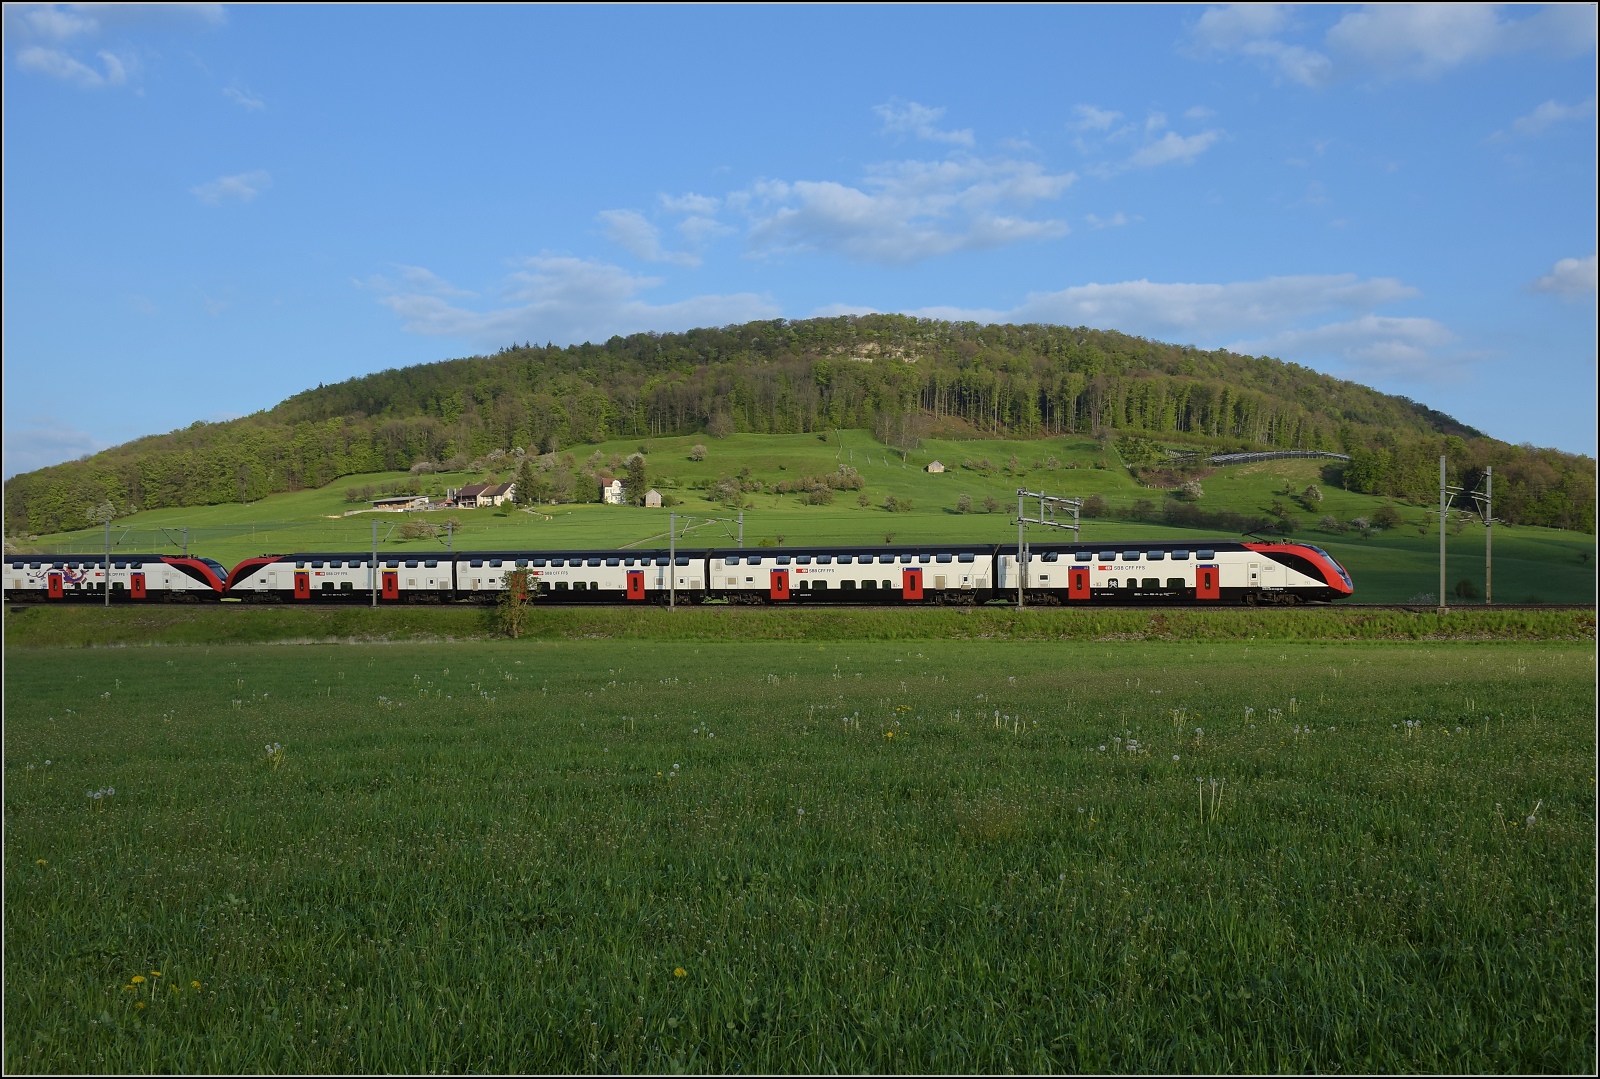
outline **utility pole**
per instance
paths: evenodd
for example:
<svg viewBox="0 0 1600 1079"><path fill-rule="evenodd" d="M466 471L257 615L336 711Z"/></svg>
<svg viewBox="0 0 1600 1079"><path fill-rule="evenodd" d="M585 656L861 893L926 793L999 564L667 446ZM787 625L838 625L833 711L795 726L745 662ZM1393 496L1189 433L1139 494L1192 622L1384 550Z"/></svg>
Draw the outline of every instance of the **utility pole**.
<svg viewBox="0 0 1600 1079"><path fill-rule="evenodd" d="M1017 605L1020 610L1025 605L1024 580L1025 575L1024 566L1026 555L1024 544L1024 510L1023 506L1024 492L1019 488L1018 493L1018 515L1017 576L1018 580Z"/></svg>
<svg viewBox="0 0 1600 1079"><path fill-rule="evenodd" d="M738 547L743 550L744 544L744 513L741 511L739 515L738 522L739 529L738 536Z"/></svg>
<svg viewBox="0 0 1600 1079"><path fill-rule="evenodd" d="M110 604L111 584L111 573L110 550L111 546L110 535L110 521L109 516L105 523L105 552L104 575L104 589L105 595L104 604L108 609Z"/></svg>
<svg viewBox="0 0 1600 1079"><path fill-rule="evenodd" d="M675 609L675 574L676 570L675 547L676 530L675 525L675 513L670 513L669 518L669 564L668 568L669 586L669 609Z"/></svg>
<svg viewBox="0 0 1600 1079"><path fill-rule="evenodd" d="M1485 605L1492 605L1492 466L1487 466L1486 471L1486 490L1483 517L1485 529Z"/></svg>
<svg viewBox="0 0 1600 1079"><path fill-rule="evenodd" d="M183 538L183 554L186 559L189 555L189 529L187 525L182 528Z"/></svg>
<svg viewBox="0 0 1600 1079"><path fill-rule="evenodd" d="M378 605L378 563L377 554L378 550L377 521L374 517L371 522L372 526L372 558L369 563L370 569L371 601L374 610Z"/></svg>
<svg viewBox="0 0 1600 1079"><path fill-rule="evenodd" d="M1446 591L1446 552L1447 516L1450 503L1457 494L1463 493L1463 488L1448 485L1446 475L1446 457L1441 454L1440 459L1439 560L1439 593L1438 614L1446 613L1447 604Z"/></svg>
<svg viewBox="0 0 1600 1079"><path fill-rule="evenodd" d="M456 565L453 554L453 520L447 520L447 555L450 565L451 597L453 602L456 598L456 584L457 580Z"/></svg>

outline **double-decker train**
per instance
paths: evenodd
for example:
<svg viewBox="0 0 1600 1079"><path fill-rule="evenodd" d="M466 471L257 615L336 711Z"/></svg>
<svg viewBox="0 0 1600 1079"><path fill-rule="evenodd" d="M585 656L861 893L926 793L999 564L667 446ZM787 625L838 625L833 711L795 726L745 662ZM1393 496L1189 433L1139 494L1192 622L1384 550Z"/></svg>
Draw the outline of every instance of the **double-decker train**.
<svg viewBox="0 0 1600 1079"><path fill-rule="evenodd" d="M305 553L248 558L229 571L211 559L119 554L109 562L86 556L5 556L5 597L10 602L104 601L107 584L114 602L217 601L304 603L493 603L514 571L525 570L530 599L543 604L703 603L978 604L1021 597L1029 604L1124 603L1276 603L1331 602L1353 595L1352 578L1330 554L1311 544L1217 540L1124 542L1031 544L1020 553L1017 545L961 544L654 550L481 551L444 554Z"/></svg>

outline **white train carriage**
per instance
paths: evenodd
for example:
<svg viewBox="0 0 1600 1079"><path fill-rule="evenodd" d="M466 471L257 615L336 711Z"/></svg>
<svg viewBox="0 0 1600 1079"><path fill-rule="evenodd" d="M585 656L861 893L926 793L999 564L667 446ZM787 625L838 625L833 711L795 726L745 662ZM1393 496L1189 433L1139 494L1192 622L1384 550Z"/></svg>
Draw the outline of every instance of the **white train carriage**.
<svg viewBox="0 0 1600 1079"><path fill-rule="evenodd" d="M971 546L746 549L708 553L709 595L736 603L827 602L864 603L932 602L939 603L982 603L992 596L993 547Z"/></svg>
<svg viewBox="0 0 1600 1079"><path fill-rule="evenodd" d="M229 572L215 560L150 554L116 554L110 559L109 578L113 602L219 600L226 587ZM39 602L104 601L107 578L107 560L81 556L8 556L5 560L5 598L11 602Z"/></svg>
<svg viewBox="0 0 1600 1079"><path fill-rule="evenodd" d="M538 598L541 602L578 603L645 602L666 603L675 595L677 602L698 603L706 597L706 552L702 550L678 551L675 555L667 550L614 550L523 553L502 556L505 566L525 567L538 587ZM505 570L501 568L499 580L488 587L502 588Z"/></svg>
<svg viewBox="0 0 1600 1079"><path fill-rule="evenodd" d="M247 559L236 566L228 584L229 595L246 601L335 602L370 602L374 590L386 601L443 602L453 597L454 565L449 556L381 556L375 561L370 553L308 553Z"/></svg>
<svg viewBox="0 0 1600 1079"><path fill-rule="evenodd" d="M1019 584L1028 601L1036 603L1113 602L1199 602L1292 603L1344 599L1354 592L1348 574L1328 553L1311 545L1207 541L1201 544L1127 541L1113 545L1030 545L1028 561L1019 564L1016 545L1002 548L996 556L996 589L1001 596L1015 596Z"/></svg>

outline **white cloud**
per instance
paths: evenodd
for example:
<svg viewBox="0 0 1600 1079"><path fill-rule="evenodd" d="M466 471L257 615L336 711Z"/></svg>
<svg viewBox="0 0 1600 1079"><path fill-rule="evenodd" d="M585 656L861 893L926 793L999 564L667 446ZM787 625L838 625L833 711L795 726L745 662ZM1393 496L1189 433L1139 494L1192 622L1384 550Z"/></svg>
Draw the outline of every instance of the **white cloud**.
<svg viewBox="0 0 1600 1079"><path fill-rule="evenodd" d="M874 106L873 110L883 122L882 133L909 134L921 139L969 147L975 143L974 135L971 129L945 130L935 126L945 113L946 109L929 107L913 102L901 104L892 102Z"/></svg>
<svg viewBox="0 0 1600 1079"><path fill-rule="evenodd" d="M1101 218L1094 214L1087 214L1084 219L1092 228L1097 230L1106 228L1121 227L1128 224L1131 220L1125 214L1119 211L1109 218Z"/></svg>
<svg viewBox="0 0 1600 1079"><path fill-rule="evenodd" d="M395 290L379 300L401 318L406 332L462 338L493 347L514 340L552 341L562 344L605 340L614 335L646 331L670 331L776 317L782 311L770 297L753 294L704 295L666 304L650 304L638 298L640 293L663 284L660 278L634 276L620 267L584 258L542 256L524 260L522 268L508 277L502 290L503 307L481 311L449 303L435 292Z"/></svg>
<svg viewBox="0 0 1600 1079"><path fill-rule="evenodd" d="M1253 329L1280 326L1329 310L1363 311L1418 294L1416 290L1392 278L1362 279L1353 274L1288 276L1233 283L1160 283L1143 280L1075 286L1056 292L1030 293L1020 305L1008 311L929 308L914 313L965 320L1005 322L1042 322L1090 326L1146 335L1180 334L1212 339Z"/></svg>
<svg viewBox="0 0 1600 1079"><path fill-rule="evenodd" d="M850 315L869 315L879 313L878 309L865 305L842 303L836 303L821 306L813 310L810 317L815 318L829 318Z"/></svg>
<svg viewBox="0 0 1600 1079"><path fill-rule="evenodd" d="M3 445L3 472L5 478L78 458L106 448L109 444L55 416L44 415L29 417L20 424L6 424Z"/></svg>
<svg viewBox="0 0 1600 1079"><path fill-rule="evenodd" d="M1597 290L1597 255L1592 255L1585 258L1564 258L1556 262L1550 273L1537 279L1531 287L1538 291L1558 296L1569 301L1594 298Z"/></svg>
<svg viewBox="0 0 1600 1079"><path fill-rule="evenodd" d="M223 89L223 93L241 107L254 111L265 109L265 103L262 98L245 88L230 86Z"/></svg>
<svg viewBox="0 0 1600 1079"><path fill-rule="evenodd" d="M700 258L692 253L670 251L661 246L659 229L641 214L632 210L606 210L596 216L605 226L607 236L637 257L646 261L671 263L688 266L699 266Z"/></svg>
<svg viewBox="0 0 1600 1079"><path fill-rule="evenodd" d="M1549 5L1525 15L1525 8L1512 9L1521 17L1504 18L1501 5L1470 3L1423 3L1415 4L1373 4L1343 15L1324 35L1319 48L1287 40L1296 29L1285 8L1275 5L1233 5L1208 9L1191 29L1192 48L1203 53L1244 55L1266 60L1286 79L1314 88L1338 78L1362 73L1390 77L1431 78L1458 67L1499 54L1533 49L1573 56L1594 50L1596 34L1592 5L1568 4Z"/></svg>
<svg viewBox="0 0 1600 1079"><path fill-rule="evenodd" d="M38 36L58 40L63 40L98 29L98 22L83 11L75 11L63 6L50 4L21 6L20 17L28 29Z"/></svg>
<svg viewBox="0 0 1600 1079"><path fill-rule="evenodd" d="M1082 132L1107 131L1122 117L1121 113L1110 110L1103 110L1091 105L1078 104L1074 108L1075 119L1066 125L1071 130Z"/></svg>
<svg viewBox="0 0 1600 1079"><path fill-rule="evenodd" d="M1168 131L1159 139L1141 148L1128 159L1127 168L1142 168L1174 163L1190 164L1221 137L1219 131L1212 130L1189 136L1181 136L1174 132Z"/></svg>
<svg viewBox="0 0 1600 1079"><path fill-rule="evenodd" d="M705 217L714 217L720 208L720 199L693 193L687 193L680 196L660 195L660 202L664 210L671 213L687 214Z"/></svg>
<svg viewBox="0 0 1600 1079"><path fill-rule="evenodd" d="M1287 330L1263 339L1229 343L1229 348L1242 353L1309 358L1331 358L1342 361L1345 368L1372 376L1431 382L1447 381L1459 372L1455 366L1443 362L1438 350L1455 342L1455 335L1434 319L1414 317L1389 317L1367 314L1354 319L1306 329Z"/></svg>
<svg viewBox="0 0 1600 1079"><path fill-rule="evenodd" d="M828 251L857 261L901 266L957 251L989 248L1064 235L1069 231L1064 221L1025 218L1013 212L1039 201L1058 198L1077 178L1074 173L1054 174L1033 163L1006 159L961 158L935 162L903 161L871 167L859 188L831 181L763 181L729 199L751 217L750 243L756 251Z"/></svg>
<svg viewBox="0 0 1600 1079"><path fill-rule="evenodd" d="M255 170L250 172L224 177L190 188L191 193L208 205L218 205L227 200L233 199L248 203L272 184L270 174L264 170Z"/></svg>
<svg viewBox="0 0 1600 1079"><path fill-rule="evenodd" d="M127 80L129 63L117 55L107 51L96 53L104 70L99 71L59 50L38 46L30 46L18 52L16 60L20 68L91 89L125 84Z"/></svg>
<svg viewBox="0 0 1600 1079"><path fill-rule="evenodd" d="M1514 133L1524 136L1535 136L1564 121L1586 119L1594 114L1595 100L1591 98L1574 105L1565 105L1552 99L1537 106L1530 114L1517 118L1511 126Z"/></svg>

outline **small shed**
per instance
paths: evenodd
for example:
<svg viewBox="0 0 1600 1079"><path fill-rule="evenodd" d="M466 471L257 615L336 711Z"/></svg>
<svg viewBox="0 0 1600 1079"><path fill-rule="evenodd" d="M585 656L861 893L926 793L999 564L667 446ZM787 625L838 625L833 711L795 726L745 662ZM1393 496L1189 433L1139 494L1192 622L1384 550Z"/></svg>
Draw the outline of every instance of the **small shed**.
<svg viewBox="0 0 1600 1079"><path fill-rule="evenodd" d="M644 495L644 504L646 508L660 508L662 505L662 497L658 490L652 489Z"/></svg>
<svg viewBox="0 0 1600 1079"><path fill-rule="evenodd" d="M944 473L945 467L939 460L934 460L925 467L925 471L929 473Z"/></svg>

